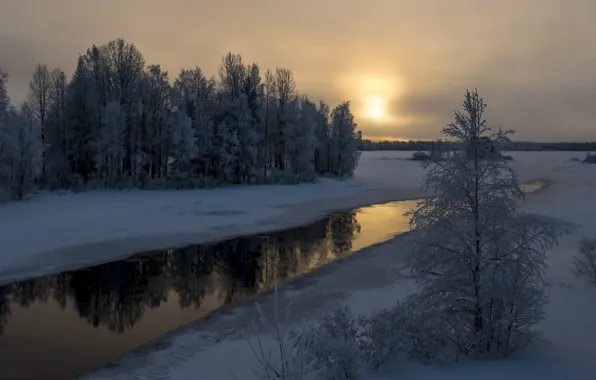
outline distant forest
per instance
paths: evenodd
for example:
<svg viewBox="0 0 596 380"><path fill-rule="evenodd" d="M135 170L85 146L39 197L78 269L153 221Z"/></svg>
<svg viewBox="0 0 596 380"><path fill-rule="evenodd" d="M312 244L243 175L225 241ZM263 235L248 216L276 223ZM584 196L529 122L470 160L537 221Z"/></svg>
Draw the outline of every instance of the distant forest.
<svg viewBox="0 0 596 380"><path fill-rule="evenodd" d="M596 142L535 142L515 141L506 149L509 151L596 151ZM364 138L359 145L359 151L428 151L433 149L432 147L436 145L438 141L409 140L411 141L372 141ZM440 141L443 147L447 146L451 143L444 141Z"/></svg>
<svg viewBox="0 0 596 380"><path fill-rule="evenodd" d="M348 177L352 175L358 160L359 133L348 101L333 108L321 101L315 102L297 90L293 74L287 67L264 71L257 63L245 63L240 55L229 53L223 57L217 76L209 77L198 67L182 70L173 77L157 64L147 65L141 52L132 44L119 39L103 45L94 45L78 58L76 70L70 79L64 71L39 64L33 71L26 102L18 108L12 105L6 90L9 75L0 69L0 199L20 199L37 187L82 189L100 187L177 188L213 187L226 184L295 183L315 180L317 175Z"/></svg>

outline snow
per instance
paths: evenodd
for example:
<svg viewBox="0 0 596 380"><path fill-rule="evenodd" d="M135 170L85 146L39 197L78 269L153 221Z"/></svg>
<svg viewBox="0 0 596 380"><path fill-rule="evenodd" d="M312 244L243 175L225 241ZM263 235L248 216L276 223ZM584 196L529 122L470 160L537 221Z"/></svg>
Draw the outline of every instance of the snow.
<svg viewBox="0 0 596 380"><path fill-rule="evenodd" d="M239 186L212 189L180 191L98 191L83 193L45 193L26 202L12 202L0 208L0 283L38 276L115 260L137 252L169 248L284 228L301 224L321 217L332 211L387 201L420 197L418 186L421 171L417 162L400 162L405 172L396 179L387 167L375 168L374 161L369 162L365 154L360 168L353 179L338 181L324 178L313 184L252 186Z"/></svg>
<svg viewBox="0 0 596 380"><path fill-rule="evenodd" d="M170 248L286 228L306 223L334 211L390 201L417 198L423 195L419 189L423 173L419 163L405 160L412 152L364 152L354 178L341 181L322 178L315 184L253 186L240 186L212 189L180 191L97 191L85 193L45 193L26 202L14 202L0 207L0 284L116 260L138 252ZM564 162L583 153L556 152L552 153L522 153L514 155L520 159L513 165L519 167L520 178L525 181L547 176L545 162Z"/></svg>
<svg viewBox="0 0 596 380"><path fill-rule="evenodd" d="M449 380L496 379L596 379L596 364L592 361L596 338L596 287L570 274L570 268L580 237L596 237L596 205L593 201L596 183L596 166L582 165L568 160L582 153L562 152L537 153L513 152L515 160L512 165L522 181L542 179L550 185L545 190L529 196L523 207L527 211L561 218L582 225L575 234L564 238L559 246L549 252L548 318L541 323L545 338L550 344L538 347L522 356L501 361L470 363L437 367L424 367L395 363L369 376L378 380L395 378L422 380L441 378ZM254 362L249 346L240 333L256 314L250 301L215 312L211 317L168 335L123 357L120 361L85 377L91 379L232 379L231 369L238 379L253 379ZM279 293L282 303L295 302L291 321L294 325L303 320L311 321L322 312L337 304L348 304L355 313L369 315L394 303L416 289L404 276L399 259L405 236L373 246L339 262L333 263L313 273L281 286ZM312 187L336 186L337 193L326 193L327 199L352 199L343 205L364 200L367 191L390 188L395 197L402 195L421 178L421 173L409 162L400 160L404 152L373 152L365 155L353 181L344 183L324 182ZM296 189L294 205L303 205L314 214L324 209L319 203ZM271 309L272 297L270 292L255 297L266 312ZM268 202L289 200L276 192L270 195ZM245 189L245 193L263 191ZM266 207L264 212L276 213ZM360 186L351 188L347 183ZM271 340L264 336L265 344Z"/></svg>

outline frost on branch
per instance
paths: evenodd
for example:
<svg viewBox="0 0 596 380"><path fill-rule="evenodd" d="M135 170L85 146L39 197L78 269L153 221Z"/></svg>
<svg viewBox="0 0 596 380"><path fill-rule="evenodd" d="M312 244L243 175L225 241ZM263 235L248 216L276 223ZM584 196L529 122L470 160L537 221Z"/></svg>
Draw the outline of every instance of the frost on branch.
<svg viewBox="0 0 596 380"><path fill-rule="evenodd" d="M317 379L342 380L355 380L359 369L363 364L360 348L360 339L358 322L346 306L335 308L321 318L317 326L306 331L299 342L303 345L307 362L312 363L312 372Z"/></svg>
<svg viewBox="0 0 596 380"><path fill-rule="evenodd" d="M361 318L360 322L363 328L360 346L366 364L374 370L387 361L398 358L404 358L416 360L426 363L432 363L444 361L446 342L446 335L443 330L445 325L441 315L435 315L406 302L401 303L390 309L383 310L368 318Z"/></svg>
<svg viewBox="0 0 596 380"><path fill-rule="evenodd" d="M182 113L175 113L170 120L172 132L173 153L172 174L176 178L178 188L187 187L188 183L193 175L192 165L198 154L197 139L189 117ZM183 183L186 178L187 183Z"/></svg>
<svg viewBox="0 0 596 380"><path fill-rule="evenodd" d="M256 337L256 344L251 342L250 337L245 337L257 362L257 369L255 373L259 379L268 380L297 380L308 379L307 375L311 374L311 366L306 360L305 340L300 338L306 335L304 324L300 333L290 331L289 320L291 313L291 304L289 304L282 317L279 305L277 287L274 289L274 313L272 322L267 318L258 303L255 304L258 314L257 320L269 338L273 340L273 348L268 348L261 338L257 323L253 323L253 332Z"/></svg>
<svg viewBox="0 0 596 380"><path fill-rule="evenodd" d="M36 181L41 173L43 162L43 153L44 149L41 139L41 127L32 114L26 102L20 111L11 109L2 116L0 122L0 179L3 183L0 183L0 196L12 197L14 199L23 199L36 187Z"/></svg>
<svg viewBox="0 0 596 380"><path fill-rule="evenodd" d="M543 310L546 300L543 291L546 250L557 244L559 237L571 231L574 227L558 220L522 214L517 203L523 196L519 183L500 152L510 142L509 135L514 132L490 127L483 116L486 105L476 91L466 93L462 111L455 111L455 121L442 130L447 138L455 141L458 147L443 160L426 161L422 164L427 170L422 188L436 195L421 202L418 209L408 213L411 225L416 227L407 259L413 275L421 289L410 301L437 315L443 315L448 323L449 341L461 353L474 355L495 352L506 354L537 337L533 327L544 315Z"/></svg>
<svg viewBox="0 0 596 380"><path fill-rule="evenodd" d="M587 277L592 283L596 284L596 239L589 240L587 239L582 239L578 244L579 255L575 257L572 273L579 277Z"/></svg>

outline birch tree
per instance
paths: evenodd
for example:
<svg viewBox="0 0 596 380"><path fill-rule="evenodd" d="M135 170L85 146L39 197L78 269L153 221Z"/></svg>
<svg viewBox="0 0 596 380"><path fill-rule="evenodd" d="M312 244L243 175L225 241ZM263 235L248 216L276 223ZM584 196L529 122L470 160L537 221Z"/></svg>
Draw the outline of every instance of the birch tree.
<svg viewBox="0 0 596 380"><path fill-rule="evenodd" d="M80 57L75 72L66 92L67 132L68 138L67 149L68 151L67 156L75 174L82 177L85 182L93 172L93 155L92 142L97 132L94 127L99 123L99 107L93 85L91 74L88 69L86 61L84 57Z"/></svg>
<svg viewBox="0 0 596 380"><path fill-rule="evenodd" d="M192 167L193 161L197 158L198 152L196 132L192 126L192 119L183 112L176 112L171 119L171 123L173 150L172 155L174 159L173 168L174 166L173 175L176 179L178 188L189 186L194 176L194 171Z"/></svg>
<svg viewBox="0 0 596 380"><path fill-rule="evenodd" d="M10 137L10 141L13 146L11 150L11 155L7 157L11 165L12 194L15 199L22 200L26 196L34 189L37 179L41 173L43 162L43 146L41 138L41 127L29 105L25 103L20 111L14 113L9 119L7 131Z"/></svg>
<svg viewBox="0 0 596 380"><path fill-rule="evenodd" d="M274 166L284 172L287 164L285 160L287 151L286 144L290 141L286 141L284 134L288 135L288 124L291 123L296 115L294 105L292 102L296 97L296 85L292 70L277 67L275 73L275 82L276 108L277 114L273 139L274 145Z"/></svg>
<svg viewBox="0 0 596 380"><path fill-rule="evenodd" d="M120 103L116 101L111 101L103 108L102 117L102 126L100 133L95 142L95 151L96 163L100 174L104 179L104 186L116 186L123 175L123 166L126 150L125 138L126 136L126 127L123 112Z"/></svg>
<svg viewBox="0 0 596 380"><path fill-rule="evenodd" d="M8 130L8 114L10 106L10 100L8 96L6 87L8 80L8 74L4 72L0 69L0 202L4 201L10 198L11 168L11 164L10 160L12 156L11 151L13 147Z"/></svg>
<svg viewBox="0 0 596 380"><path fill-rule="evenodd" d="M266 182L268 175L268 173L271 168L273 159L274 143L273 137L275 137L274 133L276 120L274 116L276 115L276 86L275 77L271 71L267 69L265 76L262 95L262 106L261 108L263 113L262 122L262 135L261 142L260 157L263 173L263 178Z"/></svg>
<svg viewBox="0 0 596 380"><path fill-rule="evenodd" d="M5 116L10 106L10 100L8 96L7 89L8 78L8 74L2 70L0 66L0 118Z"/></svg>
<svg viewBox="0 0 596 380"><path fill-rule="evenodd" d="M546 301L543 283L546 264L545 250L557 244L559 238L572 230L573 226L554 219L525 214L519 211L519 202L523 197L517 178L501 156L485 152L488 145L500 152L509 142L512 131L490 127L484 118L485 103L476 91L466 93L462 111L455 111L455 121L443 129L443 135L457 142L460 148L442 160L432 160L422 164L427 169L422 188L435 196L420 202L418 209L409 213L411 225L416 228L411 247L407 252L407 260L413 275L420 287L420 292L411 298L411 305L443 317L443 330L458 351L465 354L481 354L491 352L507 353L531 341L538 333L533 326L543 318ZM492 144L483 143L488 138Z"/></svg>
<svg viewBox="0 0 596 380"><path fill-rule="evenodd" d="M299 182L315 180L315 172L314 161L317 144L316 131L318 112L314 103L310 102L308 98L304 97L301 101L300 113L298 127L295 134L296 138L296 151L295 166L296 180Z"/></svg>
<svg viewBox="0 0 596 380"><path fill-rule="evenodd" d="M315 156L315 167L318 173L327 173L330 171L331 137L329 118L330 118L330 108L325 102L320 101L317 111L315 136L316 134L317 142Z"/></svg>
<svg viewBox="0 0 596 380"><path fill-rule="evenodd" d="M256 174L256 170L259 138L251 111L249 107L247 96L243 94L232 102L229 106L227 121L235 130L238 141L237 157L234 163L235 169L235 182L238 183L254 182Z"/></svg>
<svg viewBox="0 0 596 380"><path fill-rule="evenodd" d="M45 138L44 142L47 147L45 159L47 184L53 187L63 187L67 186L67 177L69 170L67 159L67 143L68 139L67 132L66 99L67 87L67 83L66 74L61 69L54 69L50 73L49 103L47 115L45 123L44 134Z"/></svg>
<svg viewBox="0 0 596 380"><path fill-rule="evenodd" d="M27 100L41 128L41 135L42 141L45 145L45 127L50 105L51 74L46 65L38 64L34 70L32 79L29 84L29 91L27 96Z"/></svg>
<svg viewBox="0 0 596 380"><path fill-rule="evenodd" d="M197 174L203 178L211 174L213 151L214 120L215 112L215 92L216 88L214 79L209 79L203 74L202 69L198 68L187 70L182 70L174 83L173 88L172 102L175 109L184 113L191 118L192 124L197 138L198 156L196 168Z"/></svg>

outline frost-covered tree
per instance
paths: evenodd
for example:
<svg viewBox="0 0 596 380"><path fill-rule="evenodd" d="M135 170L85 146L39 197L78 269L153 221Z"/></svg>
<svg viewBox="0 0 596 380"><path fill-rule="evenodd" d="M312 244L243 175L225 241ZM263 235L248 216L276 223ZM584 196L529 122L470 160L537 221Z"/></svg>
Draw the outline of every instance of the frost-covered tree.
<svg viewBox="0 0 596 380"><path fill-rule="evenodd" d="M172 114L181 112L190 118L197 152L187 171L193 186L207 186L219 183L248 183L284 181L297 182L314 179L316 173L351 175L350 162L352 141L346 133L332 134L328 106L317 109L297 95L295 78L289 69L277 68L261 77L261 69L257 63L245 64L241 55L229 53L223 57L217 77L207 78L200 69L182 70L171 86L167 73L157 65L147 65L137 46L118 38L105 44L92 46L79 56L75 71L69 84L66 73L59 69L51 70L41 64L36 67L29 88L27 108L40 124L43 146L42 175L36 183L50 188L96 186L167 186L168 171L176 159L173 147ZM0 71L0 119L13 112L6 90L7 75ZM12 146L7 120L1 122L4 157ZM0 164L0 171L11 172L11 167L6 161ZM343 124L336 124L336 131L348 131Z"/></svg>
<svg viewBox="0 0 596 380"><path fill-rule="evenodd" d="M136 82L134 95L132 101L134 111L137 158L139 165L134 171L141 181L159 178L165 178L167 170L168 145L169 141L167 127L171 109L171 89L168 78L168 73L162 70L159 65L150 65Z"/></svg>
<svg viewBox="0 0 596 380"><path fill-rule="evenodd" d="M234 100L244 93L244 84L246 80L246 68L243 62L241 55L237 54L227 53L223 58L219 69L220 93L223 98L229 100Z"/></svg>
<svg viewBox="0 0 596 380"><path fill-rule="evenodd" d="M171 117L172 145L172 156L174 160L173 165L172 176L176 179L178 187L186 187L188 183L192 180L195 174L192 166L198 155L197 139L195 130L192 126L192 119L183 112L177 112Z"/></svg>
<svg viewBox="0 0 596 380"><path fill-rule="evenodd" d="M316 130L315 134L317 139L317 145L315 155L315 168L318 173L328 173L330 169L331 138L330 123L329 124L330 112L329 106L321 100L317 111L316 124Z"/></svg>
<svg viewBox="0 0 596 380"><path fill-rule="evenodd" d="M86 181L92 175L94 166L93 157L93 148L92 143L94 138L98 132L99 126L99 116L100 108L97 101L91 74L89 71L84 57L80 57L73 77L67 89L66 96L67 129L66 133L68 137L67 148L67 156L74 173Z"/></svg>
<svg viewBox="0 0 596 380"><path fill-rule="evenodd" d="M407 257L412 273L420 286L420 292L412 298L412 305L445 316L445 331L453 345L462 353L473 354L492 352L507 353L535 337L534 325L543 318L546 299L543 289L546 250L556 244L560 236L571 231L572 226L557 220L520 213L518 201L524 196L515 175L500 155L488 155L485 150L488 145L480 142L485 138L490 139L492 147L499 151L507 144L512 131L492 128L484 118L485 103L476 91L466 93L462 111L455 111L455 122L443 129L443 134L449 139L455 140L461 148L441 160L431 160L423 164L427 171L422 188L435 195L421 202L418 209L407 214L411 216L411 225L417 228Z"/></svg>
<svg viewBox="0 0 596 380"><path fill-rule="evenodd" d="M305 97L304 97L293 102L294 111L296 115L286 127L286 134L284 135L287 141L286 146L287 157L286 161L290 163L290 167L292 171L292 181L296 182L311 181L315 178L314 162L315 152L317 141L315 135L317 112L316 106Z"/></svg>
<svg viewBox="0 0 596 380"><path fill-rule="evenodd" d="M8 115L10 107L10 100L7 94L6 86L8 81L8 75L0 69L0 202L1 202L10 198L11 166L10 159L12 156L12 151L13 145L8 130Z"/></svg>
<svg viewBox="0 0 596 380"><path fill-rule="evenodd" d="M276 106L277 115L276 119L275 128L273 132L274 152L274 166L284 172L287 165L286 159L288 150L286 147L286 138L283 136L291 136L292 127L287 125L294 122L297 116L295 100L296 100L296 83L292 71L285 68L276 68L275 75L275 84Z"/></svg>
<svg viewBox="0 0 596 380"><path fill-rule="evenodd" d="M234 129L238 142L237 156L234 165L234 175L236 183L254 182L255 177L257 173L257 159L259 138L249 106L248 107L247 97L243 94L232 102L228 107L226 122Z"/></svg>
<svg viewBox="0 0 596 380"><path fill-rule="evenodd" d="M282 167L278 168L283 170L283 177L285 181L296 182L296 161L298 154L297 148L298 132L300 128L300 99L296 96L284 105L284 113L280 123L281 141L283 141L283 151L281 157Z"/></svg>
<svg viewBox="0 0 596 380"><path fill-rule="evenodd" d="M274 133L276 122L276 86L275 77L271 71L266 70L262 91L261 109L263 113L261 127L261 137L260 160L263 172L263 179L267 180L268 174L273 164L274 141L275 133Z"/></svg>
<svg viewBox="0 0 596 380"><path fill-rule="evenodd" d="M102 121L102 126L99 134L95 140L95 156L97 168L106 186L116 186L123 173L123 166L126 149L125 139L126 133L126 128L123 111L119 102L115 101L110 101L103 109L101 117Z"/></svg>
<svg viewBox="0 0 596 380"><path fill-rule="evenodd" d="M246 138L239 136L240 141L248 141L250 148L249 152L245 152L250 156L251 167L247 171L246 181L253 183L258 179L263 178L261 170L263 163L260 159L264 156L262 140L264 139L262 105L263 107L263 94L264 88L260 74L260 68L256 63L246 66L246 75L244 83L244 94L248 111L248 127L245 134Z"/></svg>
<svg viewBox="0 0 596 380"><path fill-rule="evenodd" d="M142 55L135 45L127 42L122 39L117 39L99 46L92 46L82 58L84 68L88 85L88 93L89 106L95 107L96 117L95 123L88 123L88 129L92 135L97 135L101 125L99 115L102 109L109 101L120 101L127 127L127 151L125 165L125 170L135 183L147 171L146 142L146 130L150 117L148 107L146 109L143 96L145 92L139 91L138 85L147 85L144 75L145 62ZM78 173L86 179L95 173ZM82 160L81 164L88 161Z"/></svg>
<svg viewBox="0 0 596 380"><path fill-rule="evenodd" d="M11 186L11 190L13 198L20 200L29 194L34 188L42 169L44 149L41 138L41 127L28 103L24 103L22 109L9 115L6 130L12 148L6 153L10 153L4 157L10 164L11 168L10 174Z"/></svg>
<svg viewBox="0 0 596 380"><path fill-rule="evenodd" d="M358 148L361 138L360 134L356 130L357 126L354 121L354 117L351 111L349 102L344 102L336 107L331 113L331 140L329 150L329 171L333 174L340 177L351 177L356 169L360 155Z"/></svg>
<svg viewBox="0 0 596 380"><path fill-rule="evenodd" d="M259 69L257 65L245 66L240 55L230 53L223 57L219 72L220 85L219 92L223 113L223 124L238 141L232 169L234 183L254 182L256 174L259 137L257 126L259 122L259 107L258 103L260 80Z"/></svg>
<svg viewBox="0 0 596 380"><path fill-rule="evenodd" d="M50 105L51 74L46 65L38 64L34 70L32 79L29 84L29 91L27 96L27 100L42 129L42 140L45 145L45 127Z"/></svg>
<svg viewBox="0 0 596 380"><path fill-rule="evenodd" d="M211 174L213 150L214 119L215 109L215 80L207 78L203 73L199 67L189 70L182 70L173 85L172 98L173 108L180 112L183 112L191 118L197 139L198 157L196 163L196 174L203 178Z"/></svg>
<svg viewBox="0 0 596 380"><path fill-rule="evenodd" d="M232 117L228 117L219 122L215 127L213 139L213 153L214 159L213 163L215 180L219 183L230 183L234 181L234 172L235 166L238 161L239 147L239 142L237 134L236 122Z"/></svg>
<svg viewBox="0 0 596 380"><path fill-rule="evenodd" d="M8 78L8 74L2 70L0 66L0 117L4 116L10 107L10 100L8 96L7 89Z"/></svg>
<svg viewBox="0 0 596 380"><path fill-rule="evenodd" d="M45 159L47 184L53 187L63 187L67 186L67 178L70 171L67 159L67 143L68 139L67 132L66 99L67 87L67 83L66 74L61 69L53 69L50 74L49 101L48 110L45 125L45 136L46 154Z"/></svg>

